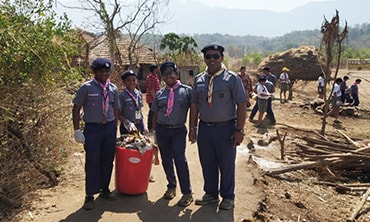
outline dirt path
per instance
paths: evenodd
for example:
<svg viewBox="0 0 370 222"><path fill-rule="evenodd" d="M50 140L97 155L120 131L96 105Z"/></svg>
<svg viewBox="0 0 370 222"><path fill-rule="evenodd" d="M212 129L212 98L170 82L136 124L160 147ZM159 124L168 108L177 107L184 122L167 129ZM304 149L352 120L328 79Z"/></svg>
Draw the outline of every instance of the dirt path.
<svg viewBox="0 0 370 222"><path fill-rule="evenodd" d="M38 199L34 200L33 207L17 216L16 221L38 221L42 222L57 221L122 221L133 222L137 221L154 222L192 221L197 222L230 222L253 218L253 214L257 211L261 202L265 202L268 206L266 213L272 221L278 221L277 218L286 221L297 221L304 218L308 221L318 221L311 218L326 218L327 214L332 216L330 221L342 221L344 214L351 214L347 208L356 203L356 199L351 203L352 196L347 196L345 202L348 206L344 207L343 196L326 187L313 187L309 184L307 190L302 185L277 178L262 178L259 170L255 165L247 163L250 155L246 145L250 139L255 141L263 137L266 133L275 134L277 129L284 131L286 125L302 128L319 130L321 126L320 115L314 114L312 110L303 109L299 105L316 97L316 87L314 82L308 84L298 83L295 87L294 100L281 105L277 97L272 104L278 124L274 126L268 125L258 129L251 123L247 121L245 127L247 135L243 145L238 147L236 177L236 190L235 209L228 211L219 211L216 205L198 206L193 203L188 208L182 208L175 205L181 196L178 189L178 196L170 201L164 200L162 196L166 188L166 181L162 166L153 166L152 173L156 179L156 183L150 183L146 193L138 196L130 196L117 193L119 199L113 203L99 198L93 211L86 211L81 208L84 197L84 172L83 167L84 155L82 146L76 144L72 149L69 161L65 168L65 174L62 175L60 185L51 189L38 191ZM334 132L337 128L342 130L354 138L369 139L370 132L369 123L370 125L369 114L358 118L348 117L340 117L342 124L338 125L333 124L333 118L328 118L327 130ZM197 151L196 144L188 144L187 151L192 185L195 199L202 196L203 181ZM288 189L294 197L295 192L308 207L295 215L290 212L295 206L292 201L288 202L282 198ZM369 80L361 82L360 94L361 108L368 109L370 105L369 94ZM269 146L256 151L271 159L279 158L279 144L275 142ZM370 78L370 73L356 73L350 74L350 83L356 78ZM319 200L317 196L330 194L331 198L324 202ZM292 141L288 142L290 136L294 134L294 129L288 133L287 146L294 146ZM115 190L114 171L110 189ZM262 181L267 183L262 186L258 183ZM334 210L329 206L338 206ZM306 175L303 172L300 176ZM315 189L314 193L311 189Z"/></svg>
<svg viewBox="0 0 370 222"><path fill-rule="evenodd" d="M145 194L132 196L120 194L117 191L118 200L112 202L101 199L97 199L95 209L91 211L86 211L81 208L84 197L84 185L83 162L84 157L82 152L77 152L71 157L69 165L71 170L65 174L60 185L49 190L40 190L40 200L35 201L34 208L22 215L21 221L66 221L70 222L75 221L128 221L132 222L139 221L161 221L223 221L225 222L240 221L244 218L252 218L252 213L256 210L258 202L261 197L262 193L255 189L253 185L253 174L247 165L248 151L246 147L242 146L238 148L237 167L237 171L236 206L234 210L226 211L218 211L217 205L204 206L202 207L193 204L186 208L178 207L176 204L181 197L179 189L177 190L178 194L173 200L169 201L162 198L166 185L165 175L161 166L153 166L152 173L156 179L156 183L150 183L148 190ZM200 165L198 159L197 148L194 144L187 147L187 155L191 172L191 181L195 198L200 197L203 193L202 188L203 182ZM112 190L116 189L113 175L111 186Z"/></svg>

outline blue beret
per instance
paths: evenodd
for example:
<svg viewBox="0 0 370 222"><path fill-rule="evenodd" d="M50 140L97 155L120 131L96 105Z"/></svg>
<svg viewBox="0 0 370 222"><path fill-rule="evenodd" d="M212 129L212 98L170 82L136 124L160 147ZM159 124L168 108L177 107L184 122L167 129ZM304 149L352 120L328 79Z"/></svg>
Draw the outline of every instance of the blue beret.
<svg viewBox="0 0 370 222"><path fill-rule="evenodd" d="M201 51L201 52L205 54L207 50L218 50L222 55L224 51L224 47L219 44L215 43L211 43L213 44L208 44L203 47Z"/></svg>
<svg viewBox="0 0 370 222"><path fill-rule="evenodd" d="M165 62L160 66L160 70L162 74L165 70L165 69L169 67L173 69L173 71L177 72L177 65L173 62Z"/></svg>
<svg viewBox="0 0 370 222"><path fill-rule="evenodd" d="M133 76L137 77L137 74L132 70L128 70L126 71L121 75L121 79L124 80L129 76Z"/></svg>
<svg viewBox="0 0 370 222"><path fill-rule="evenodd" d="M111 61L109 59L105 58L97 58L92 62L91 67L91 68L96 70L101 69L110 69L111 67Z"/></svg>

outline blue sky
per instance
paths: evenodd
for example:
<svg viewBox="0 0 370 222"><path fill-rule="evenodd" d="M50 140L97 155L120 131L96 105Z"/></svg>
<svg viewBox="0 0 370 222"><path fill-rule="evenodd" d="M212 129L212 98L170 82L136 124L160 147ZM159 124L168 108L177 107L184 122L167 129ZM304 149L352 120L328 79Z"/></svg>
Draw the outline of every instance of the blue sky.
<svg viewBox="0 0 370 222"><path fill-rule="evenodd" d="M333 0L179 0L182 2L189 2L191 1L195 2L199 2L209 6L228 8L239 9L262 9L274 11L279 12L283 12L288 11L297 7L299 7L311 2L330 1Z"/></svg>

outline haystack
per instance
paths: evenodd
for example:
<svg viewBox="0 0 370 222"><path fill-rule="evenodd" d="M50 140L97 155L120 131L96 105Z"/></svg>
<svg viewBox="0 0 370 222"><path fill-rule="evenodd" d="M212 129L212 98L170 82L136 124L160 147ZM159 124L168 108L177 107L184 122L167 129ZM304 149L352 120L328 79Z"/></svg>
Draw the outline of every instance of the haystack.
<svg viewBox="0 0 370 222"><path fill-rule="evenodd" d="M261 71L262 67L266 66L270 67L271 72L275 74L278 78L283 67L288 67L290 71L289 72L289 76L291 81L300 80L318 80L319 75L322 71L322 67L325 67L325 61L322 55L319 51L315 46L302 46L298 48L293 48L288 50L281 53L274 54L266 58L260 63L258 67L258 71Z"/></svg>

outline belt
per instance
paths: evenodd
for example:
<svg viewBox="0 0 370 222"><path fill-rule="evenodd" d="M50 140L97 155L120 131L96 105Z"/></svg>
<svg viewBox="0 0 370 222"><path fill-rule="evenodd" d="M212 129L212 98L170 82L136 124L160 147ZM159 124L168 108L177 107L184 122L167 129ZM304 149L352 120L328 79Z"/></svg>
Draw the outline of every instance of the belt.
<svg viewBox="0 0 370 222"><path fill-rule="evenodd" d="M163 124L157 124L161 126L161 127L168 128L179 128L184 126L184 124L171 125Z"/></svg>
<svg viewBox="0 0 370 222"><path fill-rule="evenodd" d="M235 119L233 119L231 120L219 122L207 122L200 120L200 123L204 124L208 126L219 126L231 124L235 124Z"/></svg>
<svg viewBox="0 0 370 222"><path fill-rule="evenodd" d="M101 125L109 124L110 123L114 122L114 119L113 121L109 121L95 122L87 122L86 124Z"/></svg>

